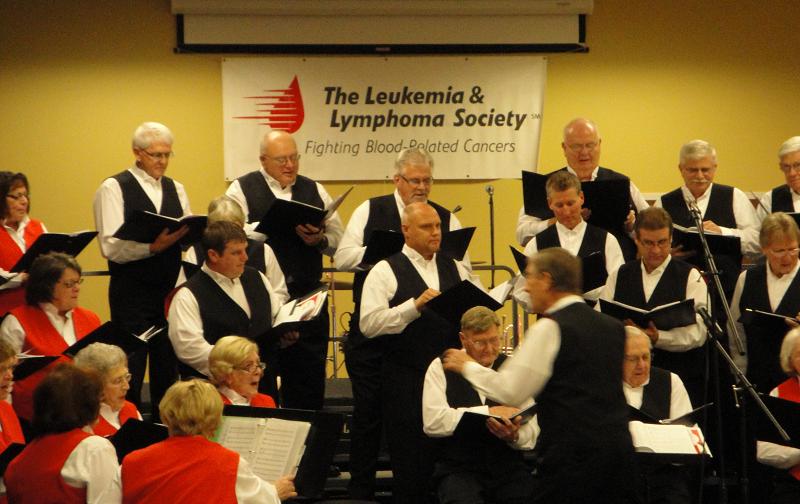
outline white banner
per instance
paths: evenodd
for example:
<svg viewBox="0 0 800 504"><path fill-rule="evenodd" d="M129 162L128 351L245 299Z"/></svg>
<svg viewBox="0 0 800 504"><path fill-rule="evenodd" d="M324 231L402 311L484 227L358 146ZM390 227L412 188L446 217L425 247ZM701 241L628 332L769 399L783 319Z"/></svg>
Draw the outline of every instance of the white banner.
<svg viewBox="0 0 800 504"><path fill-rule="evenodd" d="M396 153L404 148L418 146L427 149L434 158L436 179L476 179L519 178L521 170L536 170L547 62L543 56L437 57L281 57L224 59L222 66L225 178L230 180L259 167L259 141L269 129L282 129L293 133L301 157L301 173L317 180L376 180L391 177Z"/></svg>

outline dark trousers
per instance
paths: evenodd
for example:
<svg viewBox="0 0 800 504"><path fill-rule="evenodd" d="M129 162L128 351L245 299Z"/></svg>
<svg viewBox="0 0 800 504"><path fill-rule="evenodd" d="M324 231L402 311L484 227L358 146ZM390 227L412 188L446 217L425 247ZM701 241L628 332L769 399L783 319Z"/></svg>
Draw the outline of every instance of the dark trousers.
<svg viewBox="0 0 800 504"><path fill-rule="evenodd" d="M397 365L384 361L382 369L383 415L393 476L393 501L399 504L427 502L430 494L430 481L433 471L433 464L436 459L436 443L424 434L422 426L421 400L425 371L404 366Z"/></svg>
<svg viewBox="0 0 800 504"><path fill-rule="evenodd" d="M690 504L692 500L689 482L689 469L685 466L678 466L670 464L662 464L639 467L643 480L643 488L641 492L644 504Z"/></svg>
<svg viewBox="0 0 800 504"><path fill-rule="evenodd" d="M493 478L485 472L469 471L465 470L451 473L444 476L438 481L437 493L439 504L483 504L487 503L500 504L520 504L532 502L534 494L534 481L530 472L524 468L513 468L498 478Z"/></svg>
<svg viewBox="0 0 800 504"><path fill-rule="evenodd" d="M281 378L280 394L282 407L298 409L321 410L324 402L325 372L329 335L329 317L326 304L318 318L303 325L300 331L299 340L294 344L278 352L278 365Z"/></svg>
<svg viewBox="0 0 800 504"><path fill-rule="evenodd" d="M373 499L375 491L375 477L382 436L382 414L381 377L382 343L379 339L366 339L360 335L354 335L352 330L344 346L346 368L351 382L354 406L351 427L350 456L350 468L351 478L348 488L350 497L356 499Z"/></svg>

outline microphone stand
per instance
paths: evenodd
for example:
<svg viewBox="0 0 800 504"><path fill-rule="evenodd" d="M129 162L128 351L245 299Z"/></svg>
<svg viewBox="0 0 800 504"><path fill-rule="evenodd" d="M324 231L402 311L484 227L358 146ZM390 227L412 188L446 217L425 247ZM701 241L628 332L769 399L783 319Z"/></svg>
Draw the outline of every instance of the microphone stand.
<svg viewBox="0 0 800 504"><path fill-rule="evenodd" d="M687 201L688 208L696 226L703 249L704 258L707 266L706 273L713 281L715 296L711 295L712 305L721 306L727 317L729 333L733 338L739 352L743 354L744 350L742 342L731 316L730 308L721 283L720 276L714 257L711 252L706 238L702 220L702 214L694 201ZM724 449L724 436L722 430L722 407L719 375L720 371L718 360L713 357L713 352L708 352L709 367L708 371L713 379L713 389L716 417L716 437L718 448L718 465L720 478L719 503L728 504L728 495ZM746 465L741 468L741 491L745 493L743 502L747 502L746 492L747 486ZM713 322L714 328L709 328L709 334L713 333L717 324L709 316L709 322ZM718 340L712 336L718 350L724 350ZM715 299L719 303L712 303ZM726 351L725 356L729 358ZM717 310L712 310L713 314Z"/></svg>
<svg viewBox="0 0 800 504"><path fill-rule="evenodd" d="M485 189L489 197L488 203L489 209L490 231L490 254L491 276L490 290L495 287L495 236L494 213L494 208L493 197L494 189L492 185L487 185Z"/></svg>

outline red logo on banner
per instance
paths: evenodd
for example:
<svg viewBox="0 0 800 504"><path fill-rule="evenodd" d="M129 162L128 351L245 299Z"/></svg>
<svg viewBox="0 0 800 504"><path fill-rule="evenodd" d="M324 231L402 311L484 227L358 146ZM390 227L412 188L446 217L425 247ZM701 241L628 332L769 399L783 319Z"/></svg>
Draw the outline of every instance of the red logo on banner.
<svg viewBox="0 0 800 504"><path fill-rule="evenodd" d="M244 98L256 100L256 111L259 115L234 117L238 119L258 120L260 124L268 126L273 129L294 133L301 127L304 119L304 108L298 80L295 76L288 88L265 90L266 94L262 96L250 96Z"/></svg>

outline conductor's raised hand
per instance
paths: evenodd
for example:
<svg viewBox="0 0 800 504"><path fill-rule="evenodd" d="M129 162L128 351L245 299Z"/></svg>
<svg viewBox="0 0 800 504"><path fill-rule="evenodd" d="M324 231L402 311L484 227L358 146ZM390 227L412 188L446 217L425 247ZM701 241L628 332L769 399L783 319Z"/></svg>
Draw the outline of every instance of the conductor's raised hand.
<svg viewBox="0 0 800 504"><path fill-rule="evenodd" d="M294 476L287 475L280 478L275 481L274 485L278 494L278 498L282 501L295 497L298 495L295 488L294 482Z"/></svg>
<svg viewBox="0 0 800 504"><path fill-rule="evenodd" d="M171 247L188 233L189 229L188 225L183 225L178 229L171 233L170 233L168 228L163 229L162 231L150 245L149 249L151 253L156 254L164 251Z"/></svg>
<svg viewBox="0 0 800 504"><path fill-rule="evenodd" d="M437 289L428 288L418 297L414 300L415 306L418 312L421 312L425 304L429 301L438 296L440 293Z"/></svg>
<svg viewBox="0 0 800 504"><path fill-rule="evenodd" d="M442 356L442 365L445 370L455 372L461 374L464 366L467 362L474 361L466 352L455 349L448 349Z"/></svg>

